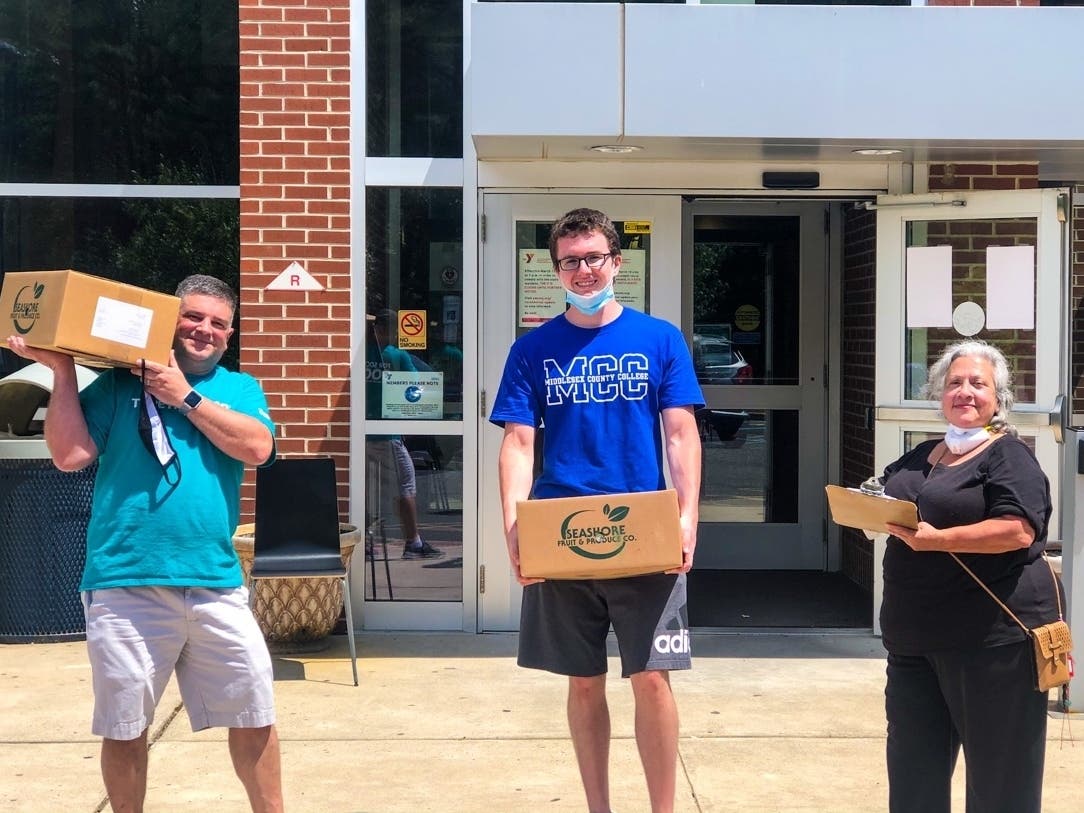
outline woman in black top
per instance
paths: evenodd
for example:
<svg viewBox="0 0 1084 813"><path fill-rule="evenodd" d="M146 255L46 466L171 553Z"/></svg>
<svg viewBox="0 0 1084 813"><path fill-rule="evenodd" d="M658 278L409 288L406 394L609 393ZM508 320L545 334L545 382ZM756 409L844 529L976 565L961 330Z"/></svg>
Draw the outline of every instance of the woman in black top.
<svg viewBox="0 0 1084 813"><path fill-rule="evenodd" d="M1032 453L1005 420L1013 402L1007 363L1000 351L980 341L966 341L949 347L929 371L927 390L950 425L944 440L926 441L884 469L885 494L917 503L921 520L916 530L892 525L884 560L884 585L881 625L888 656L886 698L888 730L887 759L891 813L948 813L951 779L959 749L964 749L967 777L967 813L1040 813L1048 695L1036 691L1031 645L1024 633L946 552L955 552L1029 628L1058 618L1054 576L1042 556L1051 512L1050 485Z"/></svg>

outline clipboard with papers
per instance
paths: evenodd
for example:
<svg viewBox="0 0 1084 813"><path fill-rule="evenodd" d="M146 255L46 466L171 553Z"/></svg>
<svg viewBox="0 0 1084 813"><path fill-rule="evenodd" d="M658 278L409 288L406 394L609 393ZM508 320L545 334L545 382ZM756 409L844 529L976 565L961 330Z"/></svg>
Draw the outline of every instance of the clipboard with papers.
<svg viewBox="0 0 1084 813"><path fill-rule="evenodd" d="M826 490L833 521L839 525L883 533L892 533L887 527L887 522L911 528L918 528L918 512L916 504L912 502L863 492L858 489L827 484Z"/></svg>

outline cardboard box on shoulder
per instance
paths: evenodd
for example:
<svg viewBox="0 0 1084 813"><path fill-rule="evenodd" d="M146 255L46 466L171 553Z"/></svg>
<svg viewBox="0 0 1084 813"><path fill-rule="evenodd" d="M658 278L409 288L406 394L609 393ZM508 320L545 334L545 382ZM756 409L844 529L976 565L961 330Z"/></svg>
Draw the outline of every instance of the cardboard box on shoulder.
<svg viewBox="0 0 1084 813"><path fill-rule="evenodd" d="M32 347L54 350L73 356L82 363L97 366L135 366L141 358L168 365L180 306L178 297L70 270L48 270L24 272L6 272L0 292L0 332L2 336L19 335Z"/></svg>
<svg viewBox="0 0 1084 813"><path fill-rule="evenodd" d="M680 567L683 561L677 491L671 490L531 500L517 503L517 517L521 574L531 578L572 579L605 579L661 572Z"/></svg>

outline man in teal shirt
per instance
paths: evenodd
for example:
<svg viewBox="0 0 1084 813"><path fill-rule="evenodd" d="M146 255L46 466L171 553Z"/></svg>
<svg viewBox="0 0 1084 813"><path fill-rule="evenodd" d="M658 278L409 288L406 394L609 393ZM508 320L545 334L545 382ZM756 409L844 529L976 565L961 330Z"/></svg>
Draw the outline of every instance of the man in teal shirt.
<svg viewBox="0 0 1084 813"><path fill-rule="evenodd" d="M45 439L56 467L71 472L98 463L81 588L95 696L92 732L102 738L101 769L112 807L117 810L142 811L146 791L148 727L170 676L174 671L194 731L214 726L229 728L229 753L254 811L282 811L279 745L276 732L270 655L249 605L232 539L238 520L241 481L245 465L266 465L274 460L274 428L262 390L252 377L219 366L232 332L237 296L224 282L201 274L184 279L176 291L182 301L169 365L147 362L139 369L109 369L80 394L71 356L28 347L20 337L8 337L9 348L52 369L54 384L45 421Z"/></svg>

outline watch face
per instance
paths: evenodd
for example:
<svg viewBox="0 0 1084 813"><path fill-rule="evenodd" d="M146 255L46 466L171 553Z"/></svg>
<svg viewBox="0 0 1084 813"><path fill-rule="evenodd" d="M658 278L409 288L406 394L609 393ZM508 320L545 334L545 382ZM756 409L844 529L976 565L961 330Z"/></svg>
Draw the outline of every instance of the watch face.
<svg viewBox="0 0 1084 813"><path fill-rule="evenodd" d="M184 402L189 408L194 409L202 402L202 396L193 389L184 399Z"/></svg>

